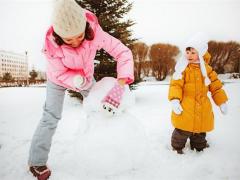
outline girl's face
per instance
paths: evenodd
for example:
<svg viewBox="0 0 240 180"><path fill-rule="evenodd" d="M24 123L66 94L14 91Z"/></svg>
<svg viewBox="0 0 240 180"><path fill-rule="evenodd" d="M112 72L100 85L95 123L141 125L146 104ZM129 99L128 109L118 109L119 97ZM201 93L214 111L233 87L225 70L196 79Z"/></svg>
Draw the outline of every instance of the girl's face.
<svg viewBox="0 0 240 180"><path fill-rule="evenodd" d="M72 37L66 38L62 38L64 42L74 48L79 47L83 41L85 36L85 32L84 32L80 34Z"/></svg>
<svg viewBox="0 0 240 180"><path fill-rule="evenodd" d="M189 48L186 50L186 54L185 55L189 63L198 63L199 62L199 58L197 50L193 48Z"/></svg>

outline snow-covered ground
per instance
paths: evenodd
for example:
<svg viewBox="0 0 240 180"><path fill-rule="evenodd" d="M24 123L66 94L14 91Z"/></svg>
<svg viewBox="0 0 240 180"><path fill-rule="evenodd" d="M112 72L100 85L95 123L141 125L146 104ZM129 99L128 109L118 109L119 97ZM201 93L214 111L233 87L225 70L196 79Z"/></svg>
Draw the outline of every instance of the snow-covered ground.
<svg viewBox="0 0 240 180"><path fill-rule="evenodd" d="M82 105L75 99L66 96L64 106L63 117L58 126L53 142L48 163L53 172L50 180L146 180L173 180L178 179L201 180L205 179L214 180L240 180L240 142L239 144L240 135L239 131L240 123L239 119L240 115L240 81L232 83L225 83L225 89L229 97L229 111L228 115L224 116L220 113L218 107L214 106L215 118L215 130L206 136L211 147L200 153L191 151L188 143L184 151L185 155L179 155L171 150L170 141L171 135L173 128L170 121L171 108L167 99L168 89L168 84L141 84L134 92L136 99L135 105L129 110L143 126L146 133L149 144L149 153L147 158L141 167L117 174L105 176L87 173L72 161L73 140L77 138L79 127L83 121L84 114ZM15 179L28 180L34 179L27 170L27 161L29 148L31 139L42 113L42 108L45 98L45 87L31 87L27 88L0 88L0 180L13 180ZM119 163L122 157L119 155Z"/></svg>

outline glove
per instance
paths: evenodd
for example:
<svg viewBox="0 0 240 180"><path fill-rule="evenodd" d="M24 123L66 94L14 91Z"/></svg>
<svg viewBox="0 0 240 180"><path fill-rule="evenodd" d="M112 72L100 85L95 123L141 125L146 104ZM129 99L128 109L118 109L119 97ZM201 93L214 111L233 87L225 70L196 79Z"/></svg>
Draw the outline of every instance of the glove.
<svg viewBox="0 0 240 180"><path fill-rule="evenodd" d="M226 115L228 111L227 105L228 104L224 103L219 106L220 110L223 115Z"/></svg>
<svg viewBox="0 0 240 180"><path fill-rule="evenodd" d="M110 116L114 115L116 113L122 99L124 92L124 86L120 85L117 81L114 86L107 94L102 101L103 105L102 107L103 107L104 112Z"/></svg>
<svg viewBox="0 0 240 180"><path fill-rule="evenodd" d="M173 99L172 101L171 99L172 110L173 110L175 114L180 115L181 114L183 110L181 104L180 106L180 101L177 99Z"/></svg>
<svg viewBox="0 0 240 180"><path fill-rule="evenodd" d="M77 75L73 77L73 84L75 88L80 89L85 85L85 78L79 75Z"/></svg>

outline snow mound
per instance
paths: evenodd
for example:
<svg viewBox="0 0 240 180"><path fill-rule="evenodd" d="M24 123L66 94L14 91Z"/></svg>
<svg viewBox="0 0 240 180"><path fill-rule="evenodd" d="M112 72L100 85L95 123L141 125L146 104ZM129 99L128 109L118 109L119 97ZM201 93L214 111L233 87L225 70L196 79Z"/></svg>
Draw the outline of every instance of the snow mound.
<svg viewBox="0 0 240 180"><path fill-rule="evenodd" d="M130 106L134 104L134 99L131 95L129 88L126 87L126 91L121 108L121 113L110 118L105 116L98 110L101 106L101 101L106 93L117 80L113 78L104 78L93 87L89 95L84 102L84 109L87 110L88 115L86 118L87 126L84 132L79 132L75 141L74 148L74 161L75 165L91 175L113 175L135 169L141 168L145 161L149 152L148 140L145 131L145 129L137 118L127 111Z"/></svg>

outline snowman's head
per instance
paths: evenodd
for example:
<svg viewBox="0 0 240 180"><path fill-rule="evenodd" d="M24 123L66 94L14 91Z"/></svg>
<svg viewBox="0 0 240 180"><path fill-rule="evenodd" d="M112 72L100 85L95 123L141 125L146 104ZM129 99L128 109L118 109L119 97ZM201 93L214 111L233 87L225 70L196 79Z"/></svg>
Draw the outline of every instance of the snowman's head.
<svg viewBox="0 0 240 180"><path fill-rule="evenodd" d="M100 112L107 116L107 117L111 117L114 115L123 113L124 111L134 105L135 101L135 99L132 92L130 92L129 86L125 85L124 95L123 95L120 106L117 109L111 105L102 103L103 99L110 90L115 84L118 80L112 77L105 77L99 81L94 85L90 91L88 96L83 102L83 106L86 113L90 115L92 113L96 112Z"/></svg>
<svg viewBox="0 0 240 180"><path fill-rule="evenodd" d="M112 117L117 114L119 113L118 109L110 104L106 103L102 103L102 107L100 111L100 112L106 116L107 117Z"/></svg>

